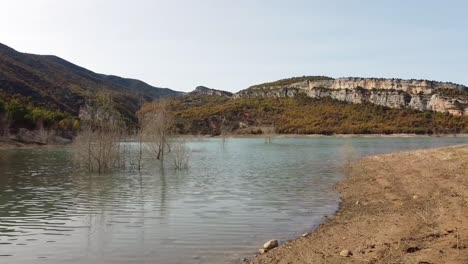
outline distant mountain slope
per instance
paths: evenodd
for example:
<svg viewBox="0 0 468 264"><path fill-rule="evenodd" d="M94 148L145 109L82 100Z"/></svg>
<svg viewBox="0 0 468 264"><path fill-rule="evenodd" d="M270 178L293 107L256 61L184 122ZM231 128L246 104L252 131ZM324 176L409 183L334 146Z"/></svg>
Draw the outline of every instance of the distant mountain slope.
<svg viewBox="0 0 468 264"><path fill-rule="evenodd" d="M356 104L360 104L366 102L392 108L409 108L423 111L430 110L428 111L447 112L456 115L468 115L468 87L463 85L447 82L443 82L424 80L413 80L374 78L338 78L336 79L324 76L301 76L252 86L237 93L236 97L293 97L299 94L305 94L309 97L318 99L323 98L330 98Z"/></svg>
<svg viewBox="0 0 468 264"><path fill-rule="evenodd" d="M367 78L334 78L323 76L304 76L285 79L252 86L235 94L199 86L192 92L170 100L168 106L175 114L177 132L184 134L208 134L215 135L235 133L242 134L280 133L313 134L380 134L403 133L430 134L468 133L468 87L454 83L423 80L414 80ZM154 108L150 103L142 108L143 112Z"/></svg>
<svg viewBox="0 0 468 264"><path fill-rule="evenodd" d="M55 56L22 53L0 43L0 96L5 97L19 95L30 98L31 102L37 105L70 113L77 114L87 96L91 96L100 90L111 93L118 104L120 109L127 117L134 118L135 112L139 109L140 101L149 101L164 97L173 96L181 93L165 88L158 88L138 80L118 77L118 76L98 74Z"/></svg>

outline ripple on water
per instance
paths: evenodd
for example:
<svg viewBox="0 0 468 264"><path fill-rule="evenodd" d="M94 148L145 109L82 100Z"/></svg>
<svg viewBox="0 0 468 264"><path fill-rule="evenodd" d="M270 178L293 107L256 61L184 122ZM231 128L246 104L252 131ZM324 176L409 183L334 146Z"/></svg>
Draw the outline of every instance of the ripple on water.
<svg viewBox="0 0 468 264"><path fill-rule="evenodd" d="M229 139L223 148L218 140L208 140L189 143L193 151L191 169L186 172L178 172L170 168L162 169L154 161L144 160L146 165L141 173L133 171L122 171L104 175L89 174L71 166L73 162L71 150L66 148L10 150L0 152L0 194L0 261L14 264L39 262L52 263L146 263L150 262L170 264L181 263L237 263L241 257L253 254L256 248L266 240L273 238L284 240L307 231L336 210L339 198L332 188L340 178L340 162L344 160L342 146L351 144L357 152L364 155L427 146L437 146L466 143L466 139L459 138L434 140L430 138L410 139L353 139L321 138L317 139L275 139L272 144L265 144L263 139Z"/></svg>

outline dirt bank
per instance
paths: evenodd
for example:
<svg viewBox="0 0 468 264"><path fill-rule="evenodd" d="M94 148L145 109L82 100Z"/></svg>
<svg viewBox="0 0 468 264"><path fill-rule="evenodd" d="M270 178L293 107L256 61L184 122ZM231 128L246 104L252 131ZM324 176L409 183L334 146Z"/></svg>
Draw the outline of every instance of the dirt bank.
<svg viewBox="0 0 468 264"><path fill-rule="evenodd" d="M263 255L256 257L250 261L255 264L264 263L378 263L468 263L468 146L389 154L365 158L357 163L350 169L349 176L336 187L343 197L339 212L320 226L317 230L306 237L289 242ZM340 256L340 252L345 249L352 252L352 256L346 257Z"/></svg>

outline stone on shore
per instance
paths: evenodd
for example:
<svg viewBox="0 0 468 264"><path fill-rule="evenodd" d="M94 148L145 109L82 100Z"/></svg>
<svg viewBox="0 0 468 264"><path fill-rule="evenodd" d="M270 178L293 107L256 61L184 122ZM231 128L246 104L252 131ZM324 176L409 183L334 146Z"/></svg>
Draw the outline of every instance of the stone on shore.
<svg viewBox="0 0 468 264"><path fill-rule="evenodd" d="M274 248L278 247L278 241L276 240L271 240L267 242L263 245L263 249L270 250Z"/></svg>
<svg viewBox="0 0 468 264"><path fill-rule="evenodd" d="M340 253L340 256L347 257L348 257L352 256L352 252L348 250L344 249L346 250L342 250Z"/></svg>

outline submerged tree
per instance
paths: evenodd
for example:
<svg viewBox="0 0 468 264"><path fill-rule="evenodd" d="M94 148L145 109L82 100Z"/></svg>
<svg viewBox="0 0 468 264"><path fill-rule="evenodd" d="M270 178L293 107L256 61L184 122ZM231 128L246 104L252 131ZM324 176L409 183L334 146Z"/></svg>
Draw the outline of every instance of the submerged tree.
<svg viewBox="0 0 468 264"><path fill-rule="evenodd" d="M163 162L165 153L171 151L170 138L173 135L174 119L171 113L164 102L160 102L158 103L147 104L139 113L140 129L141 136L140 141L144 141L144 146L153 157Z"/></svg>
<svg viewBox="0 0 468 264"><path fill-rule="evenodd" d="M188 168L190 164L191 155L191 151L189 147L187 145L185 141L180 141L175 143L173 148L174 156L174 168L177 170L181 170L188 169Z"/></svg>
<svg viewBox="0 0 468 264"><path fill-rule="evenodd" d="M93 98L89 98L86 103L84 108L80 110L81 121L79 125L80 130L75 140L75 144L78 154L80 163L86 166L90 171L94 171L101 173L108 171L120 163L120 142L126 130L126 127L122 117L116 108L115 104L111 95L107 93L99 93Z"/></svg>
<svg viewBox="0 0 468 264"><path fill-rule="evenodd" d="M226 125L225 126L226 121L226 117L224 116L223 115L222 120L220 126L221 140L222 146L225 147L226 139L226 138L228 131Z"/></svg>
<svg viewBox="0 0 468 264"><path fill-rule="evenodd" d="M191 150L184 140L176 139L175 126L175 118L169 104L163 101L163 102L146 103L137 114L139 119L139 132L137 136L139 143L139 159L138 164L141 169L141 161L143 153L148 153L152 158L160 161L162 166L165 162L165 156L170 153L170 157L174 163L173 164L175 169L179 170L188 169L191 157Z"/></svg>

